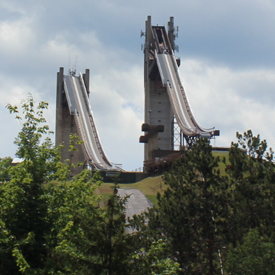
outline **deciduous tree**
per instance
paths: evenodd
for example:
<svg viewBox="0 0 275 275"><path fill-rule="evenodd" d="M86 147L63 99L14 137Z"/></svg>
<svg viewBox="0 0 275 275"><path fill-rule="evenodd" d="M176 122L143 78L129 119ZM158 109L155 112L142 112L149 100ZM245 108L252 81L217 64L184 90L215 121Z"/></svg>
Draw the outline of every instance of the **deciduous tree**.
<svg viewBox="0 0 275 275"><path fill-rule="evenodd" d="M31 94L27 99L22 102L23 117L19 116L19 107L8 104L7 107L11 113L16 114L16 119L22 121L22 128L15 142L18 147L16 155L24 161L10 169L3 168L4 173L8 172L11 180L0 185L0 274L7 274L126 274L130 269L133 251L135 247L131 241L131 236L125 234L124 199L117 196L117 183L114 187L114 191L104 208L98 207L101 197L94 192L101 182L98 174L90 170L85 170L69 181L69 174L72 164L67 160L64 164L60 160L60 148L54 147L49 136L50 132L42 113L49 105L42 101L36 106ZM70 144L70 150L75 150L75 144L80 142L73 135Z"/></svg>
<svg viewBox="0 0 275 275"><path fill-rule="evenodd" d="M275 255L275 246L274 242L270 242L266 236L262 237L257 229L251 229L245 237L242 244L238 244L234 249L232 245L228 254L225 269L228 274L237 274L266 275L270 275L274 274L275 266L275 261L274 263Z"/></svg>
<svg viewBox="0 0 275 275"><path fill-rule="evenodd" d="M0 158L0 183L5 181L9 180L9 177L8 168L10 168L12 163L12 158L10 157L3 157L5 158Z"/></svg>
<svg viewBox="0 0 275 275"><path fill-rule="evenodd" d="M2 242L0 250L0 264L1 274L18 274L27 270L40 270L43 266L47 255L46 253L45 238L50 229L50 225L47 216L47 201L44 195L43 183L49 180L52 176L56 169L56 163L60 160L58 152L58 149L54 148L48 136L50 132L43 116L43 111L47 108L48 104L44 102L39 103L36 110L35 102L30 94L26 100L22 101L22 109L23 117L21 117L17 106L6 105L10 113L16 114L16 119L22 121L22 129L19 133L15 141L18 147L16 155L24 160L20 164L7 170L11 180L1 185L0 208L0 217L8 234L8 241ZM42 142L42 135L47 137Z"/></svg>

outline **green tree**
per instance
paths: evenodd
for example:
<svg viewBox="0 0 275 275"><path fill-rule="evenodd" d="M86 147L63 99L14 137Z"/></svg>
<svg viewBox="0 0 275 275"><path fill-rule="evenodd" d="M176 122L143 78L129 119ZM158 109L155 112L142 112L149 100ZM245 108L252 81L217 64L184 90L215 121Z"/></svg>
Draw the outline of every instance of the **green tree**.
<svg viewBox="0 0 275 275"><path fill-rule="evenodd" d="M257 228L261 236L267 235L274 243L274 223L275 173L273 158L273 151L267 147L266 141L261 141L259 135L254 137L250 130L242 135L237 134L238 142L232 143L229 155L229 163L225 162L227 166L225 177L220 175L218 167L219 159L213 157L209 141L201 139L188 151L182 159L175 162L169 172L164 175L165 183L168 187L163 195L158 195L158 208L152 209L147 217L149 221L146 234L155 240L165 237L167 246L167 257L177 259L181 266L181 274L216 274L221 272L222 264L226 262L229 246L235 247L243 242L244 237L250 229ZM139 219L135 219L137 226ZM142 221L139 226L142 228Z"/></svg>
<svg viewBox="0 0 275 275"><path fill-rule="evenodd" d="M212 156L212 149L207 139L200 139L193 145L192 150L186 152L184 158L177 160L173 165L171 171L165 173L164 178L165 183L168 187L163 195L158 195L158 208L152 209L148 219L150 219L148 227L159 232L159 236L164 235L171 246L170 251L170 257L177 259L180 264L182 274L216 274L220 268L219 261L219 252L223 244L221 237L224 220L224 209L226 205L226 185L222 180L219 173L218 165L219 159Z"/></svg>
<svg viewBox="0 0 275 275"><path fill-rule="evenodd" d="M275 220L274 210L275 188L275 172L273 160L273 151L269 149L265 140L261 141L259 135L253 136L253 132L249 130L242 135L237 133L238 143L232 143L229 155L229 163L227 166L227 178L229 189L228 211L227 218L228 227L227 241L235 246L239 243L251 228L259 228L261 234L268 234L270 237L274 230Z"/></svg>
<svg viewBox="0 0 275 275"><path fill-rule="evenodd" d="M5 158L0 158L0 183L5 181L9 180L9 177L8 168L11 167L12 159L11 157L3 157Z"/></svg>
<svg viewBox="0 0 275 275"><path fill-rule="evenodd" d="M51 253L53 273L68 274L128 274L129 264L128 259L133 249L128 240L131 236L125 234L125 217L123 212L124 208L125 200L117 196L117 185L114 186L114 191L104 208L99 207L101 196L96 195L95 191L100 183L98 174L91 177L89 170L85 170L71 181L49 186L48 191L50 195L50 215L55 225L55 231L49 237L48 243L52 243L51 247L53 248Z"/></svg>
<svg viewBox="0 0 275 275"><path fill-rule="evenodd" d="M267 238L262 237L257 229L251 229L248 233L244 238L243 244L238 244L234 249L232 245L228 254L226 263L225 268L228 274L240 275L244 274L257 275L270 275L274 274L275 264L275 244L267 240Z"/></svg>
<svg viewBox="0 0 275 275"><path fill-rule="evenodd" d="M54 148L48 136L50 134L49 127L45 124L45 120L43 116L43 111L47 108L48 104L41 101L36 109L34 100L30 94L26 100L22 101L22 109L24 120L19 114L18 107L8 104L7 107L10 112L16 114L17 120L23 120L22 129L19 133L15 141L18 147L16 155L24 160L20 164L8 170L10 181L1 185L0 190L0 218L3 223L8 233L8 241L1 242L0 253L0 266L1 274L17 274L24 272L28 269L38 270L43 267L46 256L45 238L50 229L50 225L47 216L47 201L44 195L43 183L51 179L56 169L56 163L60 160L59 156L58 149ZM42 141L42 135L46 136L45 141Z"/></svg>
<svg viewBox="0 0 275 275"><path fill-rule="evenodd" d="M68 182L70 168L74 165L68 161L64 164L60 160L60 148L55 148L47 135L51 133L42 114L49 104L45 102L40 102L37 107L31 95L26 100L22 101L23 119L20 115L18 107L8 104L7 107L10 113L16 114L16 119L22 121L22 128L15 141L18 147L16 155L23 159L22 163L8 170L3 167L3 173L8 171L11 179L0 186L0 274L91 274L127 274L129 263L126 259L130 257L133 248L128 245L130 236L125 234L125 223L124 208L125 200L117 196L117 183L114 187L114 192L105 208L99 208L101 197L94 192L100 183L99 176L88 169L83 171L78 175ZM75 150L75 144L79 143L75 136L71 136L70 150ZM57 180L49 184L53 179Z"/></svg>
<svg viewBox="0 0 275 275"><path fill-rule="evenodd" d="M48 103L41 101L36 108L33 98L30 93L26 100L22 100L22 112L24 117L24 121L22 124L22 128L15 140L15 144L17 145L17 149L16 156L24 160L18 169L22 167L31 177L33 182L41 185L42 183L52 179L52 176L57 169L56 165L60 160L59 152L60 148L55 148L49 136L49 135L54 133L50 131L43 114L44 110L48 108ZM20 115L17 106L12 106L11 104L7 104L7 108L11 113L16 114L16 119L22 122L23 118Z"/></svg>
<svg viewBox="0 0 275 275"><path fill-rule="evenodd" d="M132 237L125 234L125 202L127 198L121 198L117 196L118 185L114 184L114 191L106 206L102 208L98 206L102 198L96 194L96 190L100 183L99 175L89 170L84 170L71 180L69 180L70 169L74 166L68 159L64 164L60 160L60 148L55 148L48 135L50 132L42 113L49 105L45 102L40 102L37 107L30 94L27 99L22 101L22 108L23 116L19 115L19 107L8 104L7 107L11 114L16 114L16 119L22 121L22 128L15 141L18 147L16 155L24 161L14 167L10 168L6 160L1 162L1 175L9 175L11 180L0 185L0 274L7 274L127 274L131 268L132 260L131 256L136 246L132 241ZM70 150L75 150L79 140L74 134L70 140Z"/></svg>
<svg viewBox="0 0 275 275"><path fill-rule="evenodd" d="M136 275L142 274L147 275L165 275L163 274L172 275L177 274L180 270L179 263L172 259L167 257L167 254L165 250L166 244L164 240L160 239L155 242L153 241L150 246L148 250L142 248L136 251L133 257L135 264L135 268L131 272L131 274Z"/></svg>

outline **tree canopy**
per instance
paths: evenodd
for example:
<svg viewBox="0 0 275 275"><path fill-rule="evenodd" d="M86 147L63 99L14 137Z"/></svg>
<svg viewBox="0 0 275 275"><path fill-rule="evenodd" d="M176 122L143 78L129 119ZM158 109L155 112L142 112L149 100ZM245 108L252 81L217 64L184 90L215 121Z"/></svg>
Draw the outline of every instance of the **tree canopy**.
<svg viewBox="0 0 275 275"><path fill-rule="evenodd" d="M181 268L180 274L228 274L231 269L233 260L228 260L228 255L232 255L232 249L242 245L247 235L250 230L258 230L260 236L266 236L273 244L274 240L274 227L275 223L274 206L275 191L274 178L275 172L273 160L273 151L267 147L266 141L261 141L259 135L254 137L252 131L247 131L242 135L237 133L238 142L231 144L227 161L213 156L209 140L205 139L198 140L189 151L185 152L184 157L174 162L171 170L165 173L163 177L167 188L162 195L158 194L158 206L153 208L145 217L149 222L147 226L143 227L141 218L136 217L135 224L141 228L140 233L144 236L149 235L156 240L165 236L167 245L166 256L177 260ZM222 160L226 167L225 172L221 174L219 166Z"/></svg>
<svg viewBox="0 0 275 275"><path fill-rule="evenodd" d="M159 258L157 263L154 255L161 255L162 245L150 242L151 250L148 251L148 256L135 260L136 252L144 250L133 236L125 233L125 203L128 198L120 198L117 194L117 182L113 187L113 192L105 206L100 208L102 197L95 192L101 182L99 173L86 169L72 179L69 178L71 164L68 159L62 164L60 156L60 148L53 145L49 136L51 132L43 116L43 112L49 104L41 101L37 106L30 94L27 99L22 101L22 115L17 106L7 105L8 110L22 122L22 128L15 141L18 147L16 154L23 161L14 167L10 167L11 159L6 157L0 161L0 175L5 179L8 174L9 180L0 185L0 274L110 274L140 274L141 267L144 274L156 274L155 271L164 271L160 274L169 274L178 268L176 261ZM72 136L70 150L76 150L75 145L78 141L76 136Z"/></svg>

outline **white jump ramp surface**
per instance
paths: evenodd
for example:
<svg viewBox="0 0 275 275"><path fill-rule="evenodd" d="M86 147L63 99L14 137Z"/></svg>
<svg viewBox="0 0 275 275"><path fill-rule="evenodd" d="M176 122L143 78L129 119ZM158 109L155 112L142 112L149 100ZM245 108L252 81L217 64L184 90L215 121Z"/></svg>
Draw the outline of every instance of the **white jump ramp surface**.
<svg viewBox="0 0 275 275"><path fill-rule="evenodd" d="M118 189L118 195L121 197L129 196L127 200L126 207L126 219L130 218L130 219L135 215L139 215L144 212L148 210L148 208L149 208L153 207L153 203L149 200L146 197L140 190L136 189ZM133 233L135 230L132 228L126 228L126 233Z"/></svg>

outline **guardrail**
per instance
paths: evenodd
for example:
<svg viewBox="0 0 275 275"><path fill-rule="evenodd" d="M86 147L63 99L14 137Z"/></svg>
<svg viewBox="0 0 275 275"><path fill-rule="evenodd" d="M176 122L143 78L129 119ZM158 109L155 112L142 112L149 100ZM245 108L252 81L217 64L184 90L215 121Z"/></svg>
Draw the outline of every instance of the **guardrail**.
<svg viewBox="0 0 275 275"><path fill-rule="evenodd" d="M185 106L181 99L180 95L177 91L176 82L172 81L172 83L169 82L171 81L164 82L163 80L163 85L167 87L167 90L170 102L172 106L173 111L179 125L183 132L188 135L192 135L196 134L196 130L195 132L196 127L191 128L192 124L188 123L183 112L185 112L184 110ZM168 78L173 78L172 74L174 73L175 69L175 68L170 66L169 61L167 57L171 57L170 56L169 54L159 54L155 53L158 66L161 75L164 80L164 75L163 70L165 69L166 70L166 74ZM163 63L160 62L159 56L166 57L162 59ZM166 68L162 68L163 65ZM168 72L166 69L167 66Z"/></svg>
<svg viewBox="0 0 275 275"><path fill-rule="evenodd" d="M84 147L85 151L86 154L89 160L90 164L92 164L92 165L95 169L96 167L94 164L93 158L87 146L88 142L87 141L86 135L84 133L83 129L83 125L78 116L78 112L76 110L74 116L76 123L78 127L78 131L81 139L83 142L82 146Z"/></svg>
<svg viewBox="0 0 275 275"><path fill-rule="evenodd" d="M163 85L164 87L166 84L164 78L162 67L160 63L157 51L155 49L155 57L157 61L157 63L159 70L161 78Z"/></svg>
<svg viewBox="0 0 275 275"><path fill-rule="evenodd" d="M176 75L181 92L182 96L184 100L185 105L187 113L188 113L189 117L193 123L195 127L202 131L203 132L209 131L213 131L214 129L214 127L210 128L205 128L201 127L195 119L191 110L191 108L188 101L183 85L182 85L178 71L178 67L176 61L174 53L173 55L172 53L171 58L174 69L174 71Z"/></svg>
<svg viewBox="0 0 275 275"><path fill-rule="evenodd" d="M177 109L174 98L173 98L171 89L170 84L169 82L167 85L169 99L172 106L172 108L174 112L174 114L176 118L177 122L180 126L180 127L184 133L188 134L192 134L192 133L191 129L188 128L182 120L179 115L179 111L178 113ZM183 130L184 128L185 130L185 131Z"/></svg>
<svg viewBox="0 0 275 275"><path fill-rule="evenodd" d="M98 133L96 129L95 123L93 117L92 109L90 108L90 104L85 85L83 85L84 81L83 80L82 74L80 72L80 84L82 92L83 97L86 105L86 108L89 114L90 123L92 128L93 133L96 143L98 151L101 156L106 163L107 165L112 166L111 162L109 160L103 150Z"/></svg>

